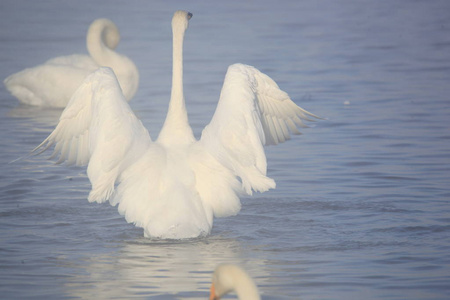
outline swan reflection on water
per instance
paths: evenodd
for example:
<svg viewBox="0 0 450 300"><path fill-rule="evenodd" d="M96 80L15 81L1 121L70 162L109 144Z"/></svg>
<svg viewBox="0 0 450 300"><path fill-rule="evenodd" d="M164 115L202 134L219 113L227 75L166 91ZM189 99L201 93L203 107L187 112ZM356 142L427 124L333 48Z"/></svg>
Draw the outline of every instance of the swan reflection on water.
<svg viewBox="0 0 450 300"><path fill-rule="evenodd" d="M180 241L151 241L144 238L126 243L119 249L114 249L111 255L103 254L98 256L94 254L90 257L77 261L74 269L78 273L74 276L67 277L65 285L67 296L86 299L93 299L100 297L104 299L113 298L125 298L137 295L148 296L162 296L175 295L192 299L207 299L214 269L221 263L231 263L243 266L258 283L257 278L271 278L265 267L265 259L254 254L251 260L243 260L247 255L248 245L243 245L240 241L219 236Z"/></svg>

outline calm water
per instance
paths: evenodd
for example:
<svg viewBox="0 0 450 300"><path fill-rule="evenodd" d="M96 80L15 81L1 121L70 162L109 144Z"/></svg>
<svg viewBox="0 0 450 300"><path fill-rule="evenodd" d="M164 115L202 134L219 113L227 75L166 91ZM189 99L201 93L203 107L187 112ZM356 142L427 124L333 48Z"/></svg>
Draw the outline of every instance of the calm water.
<svg viewBox="0 0 450 300"><path fill-rule="evenodd" d="M19 158L24 156L51 132L61 111L20 106L4 89L0 87L0 294L3 299L111 299L206 299L212 270L220 262L232 262L244 266L255 279L265 299L448 299L450 291L450 5L448 1L235 1L217 4L196 1L178 6L167 1L109 1L107 6L89 1L31 1L3 0L0 4L0 78L55 56L85 52L85 32L90 22L97 17L109 17L121 28L122 40L118 50L134 60L141 72L140 88L131 106L149 129L152 136L157 136L166 112L170 87L171 51L170 20L175 9L187 9L194 13L185 41L185 93L192 126L198 136L213 114L227 66L238 61L253 65L270 75L302 107L326 118L285 144L267 148L269 175L277 181L277 190L243 199L243 208L238 216L217 220L210 237L186 241L153 241L143 238L142 230L126 223L113 206L87 203L90 187L84 168L56 166L44 156Z"/></svg>

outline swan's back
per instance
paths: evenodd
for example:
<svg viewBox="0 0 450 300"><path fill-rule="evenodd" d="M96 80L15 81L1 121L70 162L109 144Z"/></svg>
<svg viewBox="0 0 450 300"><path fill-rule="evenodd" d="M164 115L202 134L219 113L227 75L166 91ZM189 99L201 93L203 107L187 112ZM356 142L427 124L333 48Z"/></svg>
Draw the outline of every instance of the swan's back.
<svg viewBox="0 0 450 300"><path fill-rule="evenodd" d="M89 56L73 55L52 59L41 65L32 68L28 68L11 75L4 80L5 86L9 92L21 102L28 105L55 107L65 107L68 101L73 94L87 75L94 71L98 67Z"/></svg>
<svg viewBox="0 0 450 300"><path fill-rule="evenodd" d="M152 143L146 152L132 165L122 173L121 180L111 201L112 206L118 204L118 211L125 216L126 220L144 229L144 233L147 237L171 239L191 238L209 235L212 225L212 211L210 207L205 206L195 186L197 178L191 167L189 149L168 149L158 143Z"/></svg>

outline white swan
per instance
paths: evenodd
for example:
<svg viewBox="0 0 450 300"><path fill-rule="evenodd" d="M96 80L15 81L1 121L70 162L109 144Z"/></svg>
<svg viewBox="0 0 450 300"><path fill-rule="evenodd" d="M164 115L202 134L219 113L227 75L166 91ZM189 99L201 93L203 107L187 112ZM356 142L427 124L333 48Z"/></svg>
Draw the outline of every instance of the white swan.
<svg viewBox="0 0 450 300"><path fill-rule="evenodd" d="M219 300L223 296L231 292L236 292L238 299L247 300L260 300L260 296L257 287L251 277L241 268L235 265L229 264L222 264L217 266L213 274L212 283L210 291L210 300Z"/></svg>
<svg viewBox="0 0 450 300"><path fill-rule="evenodd" d="M92 185L88 200L92 202L104 202L109 200L112 205L118 204L118 210L127 220L144 229L145 236L174 239L195 237L209 234L213 223L213 217L223 217L237 214L241 206L238 196L243 193L251 195L253 191L263 192L275 187L274 180L266 176L266 160L263 145L283 142L290 137L289 132L298 133L297 126L304 126L302 120L314 115L297 106L285 92L281 91L273 80L253 67L240 64L231 65L227 72L217 109L209 125L204 129L200 140L196 140L189 125L183 93L183 65L182 50L185 31L192 14L184 11L176 11L172 19L173 37L173 78L171 96L166 120L156 141L152 141L150 135L133 113L121 92L113 71L108 68L101 68L87 77L62 114L55 130L34 150L45 149L56 143L52 157L60 155L59 163L67 160L69 164L88 165L87 173Z"/></svg>
<svg viewBox="0 0 450 300"><path fill-rule="evenodd" d="M30 105L53 107L65 107L73 94L87 76L101 66L107 66L112 68L118 77L123 93L128 101L134 96L137 90L139 81L139 75L137 67L129 58L114 51L120 40L120 35L117 26L111 21L107 19L97 19L90 26L87 35L87 48L90 56L77 54L53 58L42 64L32 68L28 68L11 75L4 80L4 84L11 94L17 98L21 102Z"/></svg>

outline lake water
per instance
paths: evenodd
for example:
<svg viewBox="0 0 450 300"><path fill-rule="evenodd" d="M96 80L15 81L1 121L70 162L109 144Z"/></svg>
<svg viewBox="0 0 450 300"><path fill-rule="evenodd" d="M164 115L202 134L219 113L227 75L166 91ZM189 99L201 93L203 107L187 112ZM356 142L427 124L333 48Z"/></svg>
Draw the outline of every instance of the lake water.
<svg viewBox="0 0 450 300"><path fill-rule="evenodd" d="M209 121L215 108L227 66L236 62L251 64L269 75L302 107L325 118L284 144L267 147L268 174L278 182L275 190L242 199L242 211L235 217L216 219L211 235L205 238L183 241L152 241L143 237L143 231L126 222L113 206L88 203L89 182L82 168L55 165L45 156L26 157L27 153L44 139L54 127L61 111L22 106L1 86L0 91L0 290L1 299L207 299L212 269L219 263L230 262L240 264L255 278L264 299L449 299L450 289L450 1L224 1L220 2L192 1L177 5L172 1L29 1L3 0L0 4L0 78L60 55L85 53L85 32L91 21L99 17L111 18L121 30L122 40L118 50L133 59L141 72L140 90L130 104L155 138L165 117L170 92L171 48L170 20L175 9L185 9L194 13L185 40L185 96L192 126L197 136Z"/></svg>

